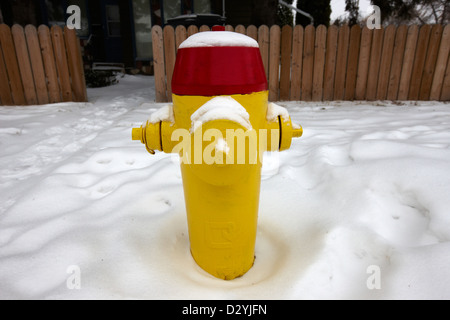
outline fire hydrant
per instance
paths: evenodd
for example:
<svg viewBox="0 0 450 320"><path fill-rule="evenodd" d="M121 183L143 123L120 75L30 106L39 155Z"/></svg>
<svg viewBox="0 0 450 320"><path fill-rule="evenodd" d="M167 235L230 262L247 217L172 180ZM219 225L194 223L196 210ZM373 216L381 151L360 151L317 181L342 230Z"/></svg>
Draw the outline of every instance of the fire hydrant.
<svg viewBox="0 0 450 320"><path fill-rule="evenodd" d="M182 43L178 50L172 81L172 105L168 105L151 115L150 119L139 128L133 128L132 139L141 141L152 154L157 150L169 153L178 153L180 157L190 242L191 254L198 265L213 276L229 280L243 275L252 267L255 257L254 253L256 236L262 161L264 151L280 151L290 148L292 138L302 136L302 128L292 123L286 109L268 102L268 86L258 44L255 40L244 35L215 29L211 31L194 34Z"/></svg>

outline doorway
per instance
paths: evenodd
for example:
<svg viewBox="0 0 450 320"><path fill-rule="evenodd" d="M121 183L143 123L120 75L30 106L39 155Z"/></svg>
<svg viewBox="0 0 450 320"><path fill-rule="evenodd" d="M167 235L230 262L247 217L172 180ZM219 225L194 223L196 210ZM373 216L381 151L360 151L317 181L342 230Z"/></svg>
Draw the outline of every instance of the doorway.
<svg viewBox="0 0 450 320"><path fill-rule="evenodd" d="M105 51L105 62L122 62L123 60L122 33L121 35L121 20L119 2L118 0L102 0L101 3L102 8L103 26L104 45Z"/></svg>

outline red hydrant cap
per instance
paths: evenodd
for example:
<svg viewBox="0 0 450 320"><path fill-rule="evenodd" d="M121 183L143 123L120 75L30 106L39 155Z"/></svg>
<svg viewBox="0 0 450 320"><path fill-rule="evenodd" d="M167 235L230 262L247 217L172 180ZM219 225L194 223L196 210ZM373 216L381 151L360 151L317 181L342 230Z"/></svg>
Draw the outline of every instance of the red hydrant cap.
<svg viewBox="0 0 450 320"><path fill-rule="evenodd" d="M242 34L225 31L211 31L194 34L182 43L178 50L172 81L172 93L179 95L199 95L206 96L240 94L247 94L267 90L267 82L258 44L255 40Z"/></svg>

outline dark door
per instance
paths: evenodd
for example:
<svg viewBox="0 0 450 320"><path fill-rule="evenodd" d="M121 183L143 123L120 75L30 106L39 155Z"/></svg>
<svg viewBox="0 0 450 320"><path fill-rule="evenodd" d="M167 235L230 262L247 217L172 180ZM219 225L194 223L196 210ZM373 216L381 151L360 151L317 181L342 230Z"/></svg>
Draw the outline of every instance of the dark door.
<svg viewBox="0 0 450 320"><path fill-rule="evenodd" d="M104 39L105 51L105 62L123 62L123 50L122 45L121 24L120 11L119 7L118 0L102 0L103 22Z"/></svg>

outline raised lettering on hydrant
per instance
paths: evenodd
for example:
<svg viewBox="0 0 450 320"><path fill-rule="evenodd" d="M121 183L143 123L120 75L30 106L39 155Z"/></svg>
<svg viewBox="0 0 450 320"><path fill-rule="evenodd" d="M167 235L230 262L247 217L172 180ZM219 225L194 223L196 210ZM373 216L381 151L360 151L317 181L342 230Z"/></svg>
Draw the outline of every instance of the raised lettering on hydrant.
<svg viewBox="0 0 450 320"><path fill-rule="evenodd" d="M292 138L302 136L302 127L292 123L287 110L268 101L268 88L258 44L255 40L242 34L224 31L213 31L194 34L182 43L178 50L172 81L172 96L173 104L162 108L151 116L140 128L133 128L132 140L140 140L151 154L154 150L179 153L186 205L191 253L197 264L206 271L216 277L229 280L243 275L252 267L255 257L254 252L256 236L262 161L264 151L283 151L290 147Z"/></svg>

